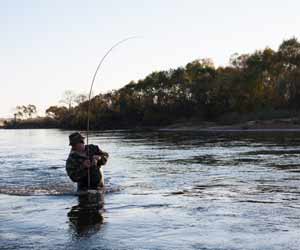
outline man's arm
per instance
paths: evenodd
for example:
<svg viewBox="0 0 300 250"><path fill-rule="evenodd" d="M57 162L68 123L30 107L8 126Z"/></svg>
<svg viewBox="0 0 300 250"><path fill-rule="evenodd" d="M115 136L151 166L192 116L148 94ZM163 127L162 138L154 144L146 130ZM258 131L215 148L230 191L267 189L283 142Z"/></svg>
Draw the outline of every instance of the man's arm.
<svg viewBox="0 0 300 250"><path fill-rule="evenodd" d="M90 167L90 161L82 157L80 158L73 155L70 155L67 160L66 163L66 170L68 175L74 183L75 182L79 182L81 178L83 178L87 176L87 168Z"/></svg>
<svg viewBox="0 0 300 250"><path fill-rule="evenodd" d="M89 154L93 156L92 159L97 161L97 166L99 167L106 164L109 157L109 155L108 153L103 151L96 145L89 144Z"/></svg>
<svg viewBox="0 0 300 250"><path fill-rule="evenodd" d="M102 158L98 161L100 161L100 165L105 165L107 163L109 156L109 154L108 153L101 150L100 149L101 153L100 155L101 157Z"/></svg>

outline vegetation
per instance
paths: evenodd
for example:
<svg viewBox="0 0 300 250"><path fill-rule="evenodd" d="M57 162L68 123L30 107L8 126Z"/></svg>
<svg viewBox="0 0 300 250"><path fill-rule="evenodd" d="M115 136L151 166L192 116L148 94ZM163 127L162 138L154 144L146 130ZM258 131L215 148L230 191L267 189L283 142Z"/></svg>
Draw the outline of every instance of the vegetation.
<svg viewBox="0 0 300 250"><path fill-rule="evenodd" d="M286 117L299 111L300 105L300 44L296 37L282 42L277 51L267 48L256 51L252 54L232 55L229 66L216 68L210 59L203 59L190 62L186 66L166 71L153 72L144 79L136 82L132 81L121 89L98 95L92 98L90 120L92 129L129 128L139 126L158 126L170 124L180 120L193 119L205 121L219 121L227 123L239 122L239 117L257 117L271 116L278 117L282 116ZM85 96L77 97L68 91L64 103L68 106L51 106L46 111L48 122L51 122L61 128L71 128L82 129L86 127L88 103Z"/></svg>
<svg viewBox="0 0 300 250"><path fill-rule="evenodd" d="M25 105L19 106L16 107L16 112L14 114L15 119L20 119L24 118L31 119L33 115L35 115L37 113L37 109L35 105L30 104L26 106Z"/></svg>

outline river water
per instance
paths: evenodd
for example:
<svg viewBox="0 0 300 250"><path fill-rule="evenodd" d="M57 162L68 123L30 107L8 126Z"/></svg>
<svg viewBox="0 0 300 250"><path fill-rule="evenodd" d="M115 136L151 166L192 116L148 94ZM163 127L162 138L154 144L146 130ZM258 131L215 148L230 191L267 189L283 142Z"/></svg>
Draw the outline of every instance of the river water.
<svg viewBox="0 0 300 250"><path fill-rule="evenodd" d="M110 160L104 168L107 189L104 197L81 198L75 195L75 186L67 177L65 171L65 160L69 152L68 135L73 131L47 130L0 130L0 249L173 249L225 249L300 249L300 133L284 132L211 133L173 132L136 132L122 131L92 132L90 141L110 153Z"/></svg>

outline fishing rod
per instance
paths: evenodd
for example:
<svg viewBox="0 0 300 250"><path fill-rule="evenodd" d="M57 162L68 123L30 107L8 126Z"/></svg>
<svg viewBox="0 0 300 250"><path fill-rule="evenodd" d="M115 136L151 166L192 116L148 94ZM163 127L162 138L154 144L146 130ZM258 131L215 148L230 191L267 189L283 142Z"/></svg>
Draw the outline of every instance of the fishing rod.
<svg viewBox="0 0 300 250"><path fill-rule="evenodd" d="M138 36L130 36L132 37L128 37L121 40L116 43L108 50L107 51L101 59L99 63L93 76L89 93L88 100L87 120L87 129L86 131L87 145L89 145L89 139L90 121L90 108L92 91L96 77L101 67L101 66L106 58L111 52L113 50L118 46L123 43L129 40L139 38ZM88 167L88 190L90 187L90 170ZM87 146L87 154L89 158L89 146Z"/></svg>

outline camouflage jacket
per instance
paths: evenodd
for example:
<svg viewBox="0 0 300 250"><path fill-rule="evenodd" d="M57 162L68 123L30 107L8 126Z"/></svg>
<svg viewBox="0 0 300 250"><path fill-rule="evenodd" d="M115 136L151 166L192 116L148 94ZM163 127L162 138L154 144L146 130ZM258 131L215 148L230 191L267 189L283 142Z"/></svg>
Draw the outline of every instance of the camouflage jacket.
<svg viewBox="0 0 300 250"><path fill-rule="evenodd" d="M66 170L68 175L73 182L77 182L81 187L87 187L88 181L88 170L83 165L84 160L92 160L93 156L96 155L102 156L101 157L96 166L95 165L91 166L90 171L90 186L93 188L97 188L102 178L100 170L99 170L101 166L106 164L108 157L107 153L100 150L98 146L94 145L89 145L85 147L85 152L81 153L71 150L71 151L66 162Z"/></svg>

